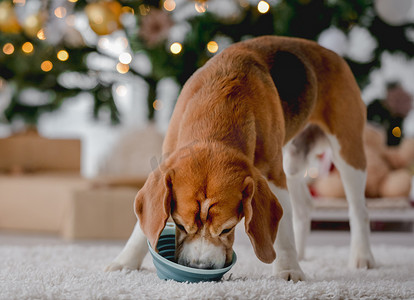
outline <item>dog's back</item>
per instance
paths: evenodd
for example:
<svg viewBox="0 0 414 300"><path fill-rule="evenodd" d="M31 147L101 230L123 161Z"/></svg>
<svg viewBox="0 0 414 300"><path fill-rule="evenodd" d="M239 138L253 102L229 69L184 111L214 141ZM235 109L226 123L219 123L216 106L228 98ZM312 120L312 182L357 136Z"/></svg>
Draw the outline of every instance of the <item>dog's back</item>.
<svg viewBox="0 0 414 300"><path fill-rule="evenodd" d="M171 153L179 147L201 138L209 137L232 143L250 157L255 159L256 163L265 167L275 155L275 150L280 149L310 122L316 124L327 134L350 136L349 123L353 124L354 132L363 128L365 121L365 106L361 100L358 86L346 62L336 54L312 41L296 38L265 36L234 44L213 58L190 78L184 87L175 108L164 145L164 153ZM256 145L248 144L243 138L236 137L255 134ZM354 165L360 166L364 158L356 158ZM215 125L211 126L211 119L215 119Z"/></svg>

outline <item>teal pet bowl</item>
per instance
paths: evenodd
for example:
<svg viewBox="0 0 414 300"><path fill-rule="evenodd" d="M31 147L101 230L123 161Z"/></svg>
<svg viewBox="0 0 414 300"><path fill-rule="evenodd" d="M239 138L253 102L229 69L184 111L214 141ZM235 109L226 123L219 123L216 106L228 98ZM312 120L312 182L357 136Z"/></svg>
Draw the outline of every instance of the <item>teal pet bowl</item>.
<svg viewBox="0 0 414 300"><path fill-rule="evenodd" d="M199 269L180 265L174 262L175 258L175 225L172 223L167 223L160 237L157 245L158 253L153 249L147 240L149 250L153 258L153 262L156 268L158 277L164 280L174 280L180 282L189 282L212 281L219 281L225 273L229 271L234 265L236 263L237 257L234 251L231 264L226 267L218 269Z"/></svg>

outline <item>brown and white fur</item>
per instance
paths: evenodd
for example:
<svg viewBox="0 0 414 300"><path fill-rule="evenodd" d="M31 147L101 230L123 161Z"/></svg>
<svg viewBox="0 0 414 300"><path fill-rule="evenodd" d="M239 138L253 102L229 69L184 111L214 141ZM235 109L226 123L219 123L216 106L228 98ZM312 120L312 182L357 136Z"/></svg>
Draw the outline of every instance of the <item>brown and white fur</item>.
<svg viewBox="0 0 414 300"><path fill-rule="evenodd" d="M313 42L295 38L266 36L234 44L213 58L187 81L178 99L163 146L164 159L158 169L153 171L142 189L138 192L135 202L135 210L139 221L125 247L115 260L108 266L107 270L138 269L146 253L146 238L155 249L160 234L169 216L177 225L177 259L180 264L201 268L220 268L230 262L234 237L234 227L244 216L245 228L258 258L266 263L274 262L275 273L288 280L301 280L305 278L297 260L304 257L305 240L310 226L311 196L302 177L310 157L326 146L331 147L335 164L341 174L349 206L351 233L351 249L349 266L360 268L370 268L375 266L369 243L369 222L364 195L366 162L363 147L363 131L366 113L357 84L348 66L341 57Z"/></svg>

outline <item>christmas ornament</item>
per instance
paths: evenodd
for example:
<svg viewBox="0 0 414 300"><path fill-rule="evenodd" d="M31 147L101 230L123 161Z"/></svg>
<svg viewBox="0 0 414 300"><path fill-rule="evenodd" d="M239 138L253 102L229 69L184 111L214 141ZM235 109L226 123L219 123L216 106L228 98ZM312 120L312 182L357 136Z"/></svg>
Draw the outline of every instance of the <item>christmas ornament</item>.
<svg viewBox="0 0 414 300"><path fill-rule="evenodd" d="M121 28L120 17L122 13L122 7L120 3L116 1L111 1L107 2L103 1L89 4L86 6L85 11L89 20L90 26L95 33L99 35L108 35Z"/></svg>
<svg viewBox="0 0 414 300"><path fill-rule="evenodd" d="M382 0L377 0L373 3L378 14L384 21L393 26L399 26L405 24L408 20L408 16L410 12L411 7L413 4L413 0L400 0L396 1Z"/></svg>
<svg viewBox="0 0 414 300"><path fill-rule="evenodd" d="M13 7L11 3L9 1L5 1L0 3L0 30L6 33L18 33L21 31L21 27L19 23Z"/></svg>
<svg viewBox="0 0 414 300"><path fill-rule="evenodd" d="M173 24L173 22L169 14L165 11L159 9L153 8L146 16L142 16L140 30L139 34L148 47L154 47L162 42L166 39Z"/></svg>

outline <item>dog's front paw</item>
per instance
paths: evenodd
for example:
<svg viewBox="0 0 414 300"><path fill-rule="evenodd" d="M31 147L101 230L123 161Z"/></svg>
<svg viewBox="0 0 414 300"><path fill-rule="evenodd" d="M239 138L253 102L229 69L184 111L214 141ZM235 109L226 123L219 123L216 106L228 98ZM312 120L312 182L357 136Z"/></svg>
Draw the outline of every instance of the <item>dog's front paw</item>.
<svg viewBox="0 0 414 300"><path fill-rule="evenodd" d="M298 269L300 270L286 270L280 271L276 274L278 277L283 279L287 281L291 281L295 282L302 281L306 280L306 277L302 270Z"/></svg>
<svg viewBox="0 0 414 300"><path fill-rule="evenodd" d="M306 280L306 277L301 268L297 260L291 259L290 261L287 257L286 259L277 261L275 262L273 271L276 276L285 280L295 282L302 281Z"/></svg>
<svg viewBox="0 0 414 300"><path fill-rule="evenodd" d="M368 251L364 253L359 253L351 254L348 265L351 268L370 269L375 267L375 261L371 252Z"/></svg>
<svg viewBox="0 0 414 300"><path fill-rule="evenodd" d="M117 261L113 261L105 268L105 272L109 272L125 270L130 271L139 269L137 268L139 267L135 264L131 263L122 263Z"/></svg>

